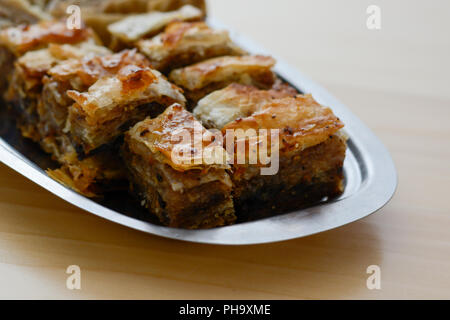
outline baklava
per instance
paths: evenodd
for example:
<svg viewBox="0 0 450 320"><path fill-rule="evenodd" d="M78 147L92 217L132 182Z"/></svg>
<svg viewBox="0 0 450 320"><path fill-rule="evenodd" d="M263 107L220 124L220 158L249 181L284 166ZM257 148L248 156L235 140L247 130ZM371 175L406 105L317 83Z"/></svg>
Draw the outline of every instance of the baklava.
<svg viewBox="0 0 450 320"><path fill-rule="evenodd" d="M261 89L270 89L275 83L276 77L272 69L275 65L275 61L272 57L256 55L248 55L244 56L226 56L207 60L187 67L174 70L170 73L169 79L182 88L185 92L186 98L188 99L190 106L194 106L202 98L212 92L223 88L232 83L237 83L256 86Z"/></svg>
<svg viewBox="0 0 450 320"><path fill-rule="evenodd" d="M205 24L204 0L99 0L91 3L83 0L53 2L53 13L59 12L65 15L66 4L88 4L82 12L110 45L108 49L101 45L95 34L90 28L68 29L63 21L49 21L7 28L0 32L1 93L15 112L22 135L35 141L62 165L59 169L47 171L50 176L87 197L98 197L109 191L130 186L129 190L164 226L192 229L212 228L286 212L341 194L344 187L343 166L346 150L346 137L342 132L343 124L328 107L322 106L310 95L304 95L278 77L273 70L276 62L272 57L249 54L235 45L226 31L214 30Z"/></svg>
<svg viewBox="0 0 450 320"><path fill-rule="evenodd" d="M50 69L68 59L80 59L91 56L108 54L109 50L90 41L86 41L76 45L49 44L47 48L27 52L16 61L9 85L4 97L7 102L13 107L18 116L19 126L21 127L23 135L36 140L41 135L48 135L44 132L38 133L34 132L38 127L38 122L51 116L46 110L38 110L44 107L40 103L45 79ZM45 131L55 130L48 128L48 123L43 123L40 128Z"/></svg>
<svg viewBox="0 0 450 320"><path fill-rule="evenodd" d="M330 109L320 105L309 95L299 95L292 97L289 92L275 91L277 92L261 91L256 88L232 85L222 90L215 92L200 101L194 112L197 118L211 128L222 129L227 150L234 160L232 165L233 195L236 209L243 217L256 207L265 208L270 207L273 214L277 210L286 210L288 205L300 206L318 201L325 197L332 197L340 194L343 190L343 164L346 148L346 139L340 131L343 125ZM261 159L262 154L270 158L271 162ZM267 147L265 154L261 152L261 146ZM251 156L256 155L252 163ZM261 129L268 130L261 134ZM269 172L265 175L262 170Z"/></svg>
<svg viewBox="0 0 450 320"><path fill-rule="evenodd" d="M67 7L73 4L81 6L81 14L83 19L88 26L94 29L96 33L100 36L104 44L116 48L121 45L119 39L111 34L108 29L108 26L136 14L144 14L150 12L167 12L176 11L186 5L190 5L200 9L202 17L206 14L206 9L205 0L61 0L57 1L52 1L45 7L54 17L61 18L67 17Z"/></svg>
<svg viewBox="0 0 450 320"><path fill-rule="evenodd" d="M123 168L118 160L111 161L114 155L113 150L105 150L97 154L83 159L79 158L69 135L63 131L69 105L62 103L68 99L63 89L58 91L53 89L54 97L63 107L58 109L53 108L54 104L49 104L45 98L48 94L48 90L44 90L51 69L67 60L85 59L99 55L106 55L111 54L109 50L89 40L74 45L49 43L47 48L30 51L17 59L5 98L8 103L13 107L13 112L17 115L16 120L23 136L31 139L40 144L43 150L51 154L54 160L58 161L63 166L59 169L48 171L51 176L80 193L90 197L96 196L105 190L109 190L117 185L124 184L125 176Z"/></svg>
<svg viewBox="0 0 450 320"><path fill-rule="evenodd" d="M156 215L163 224L171 227L192 229L217 227L233 223L236 219L232 197L232 182L227 172L228 168L226 154L221 145L213 146L201 139L199 148L196 142L194 136L200 132L200 138L211 135L193 116L180 105L173 105L157 118L145 120L137 124L126 134L123 153L124 160L130 173L130 180L135 189L134 193L140 195L140 199L152 214ZM214 148L210 154L217 152L212 162L205 158L207 148ZM180 138L184 132L191 138L184 140Z"/></svg>
<svg viewBox="0 0 450 320"><path fill-rule="evenodd" d="M15 27L11 27L0 30L0 71L3 73L0 81L0 93L6 89L11 77L14 67L14 61L19 57L29 51L47 47L50 43L57 44L77 44L96 37L91 30L82 26L77 29L69 30L64 22L52 21L45 21L37 24L27 25L20 25Z"/></svg>
<svg viewBox="0 0 450 320"><path fill-rule="evenodd" d="M203 12L199 9L190 5L187 5L177 10L168 12L160 12L156 11L130 16L124 19L109 25L108 30L113 38L113 42L123 43L126 45L130 45L143 38L148 38L157 34L165 28L169 23L176 21L196 21L201 20L204 16ZM112 45L118 47L121 45L116 43Z"/></svg>
<svg viewBox="0 0 450 320"><path fill-rule="evenodd" d="M152 67L164 73L166 73L174 69L183 67L212 58L223 56L241 55L245 52L235 45L231 40L227 31L217 30L212 29L204 22L174 22L167 26L164 32L150 39L139 40L136 45L140 51L150 60Z"/></svg>
<svg viewBox="0 0 450 320"><path fill-rule="evenodd" d="M41 7L33 5L26 0L2 0L0 8L0 29L26 23L29 24L35 23L41 20L45 20L50 18L50 16L47 12L43 11Z"/></svg>
<svg viewBox="0 0 450 320"><path fill-rule="evenodd" d="M14 108L22 135L39 143L46 152L63 165L60 169L48 172L54 177L86 196L96 196L113 186L119 185L125 177L121 159L117 157L117 148L113 140L136 122L151 114L156 115L174 102L184 103L184 97L176 87L163 78L159 72L150 69L148 60L134 50L127 50L113 55L109 50L90 41L86 41L75 45L49 44L47 48L27 52L16 61L12 78L5 98ZM117 99L107 100L113 104L100 104L106 99L95 99L95 87L119 90L115 96L121 95ZM86 138L94 137L97 144L93 149L103 144L109 144L94 154L88 154L92 149L85 150ZM115 86L103 87L102 83L115 83ZM80 104L74 103L70 95L79 100ZM89 102L82 103L84 95ZM83 132L83 125L90 126ZM110 98L113 96L108 94L103 97ZM91 125L95 120L97 127ZM101 138L94 133L98 131Z"/></svg>
<svg viewBox="0 0 450 320"><path fill-rule="evenodd" d="M56 67L51 74L53 78L71 82L74 74L78 74L80 81L87 81L87 86L81 90L64 88L68 95L75 103L69 107L66 129L70 134L80 153L87 155L92 151L102 146L112 142L132 125L150 115L156 115L161 112L167 107L174 103L185 104L185 99L179 88L172 84L159 72L150 68L146 59L134 50L126 50L120 53L104 57L97 57L89 61L78 64L68 61Z"/></svg>

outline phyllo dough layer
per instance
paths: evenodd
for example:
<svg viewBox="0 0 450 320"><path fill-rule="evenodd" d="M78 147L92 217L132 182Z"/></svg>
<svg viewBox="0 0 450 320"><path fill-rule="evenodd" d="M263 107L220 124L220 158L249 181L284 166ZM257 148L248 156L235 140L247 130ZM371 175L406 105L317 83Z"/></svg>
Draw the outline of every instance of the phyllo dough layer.
<svg viewBox="0 0 450 320"><path fill-rule="evenodd" d="M97 41L93 32L89 29L84 27L77 29L71 30L67 28L65 22L53 21L44 21L39 23L30 25L21 25L0 30L0 69L2 76L0 79L0 94L6 89L11 77L14 67L14 61L21 56L32 50L45 48L50 44L77 44L92 39Z"/></svg>
<svg viewBox="0 0 450 320"><path fill-rule="evenodd" d="M68 109L71 103L66 94L66 90L70 85L48 80L50 70L68 59L74 60L110 54L109 50L88 41L74 45L49 44L47 48L27 52L16 61L12 78L5 99L13 107L13 111L17 116L17 123L23 136L31 139L40 144L43 150L51 154L54 160L58 161L62 166L60 169L48 171L51 176L80 193L89 197L97 196L103 192L124 184L125 176L123 168L120 166L121 160L114 156L118 153L111 150L104 150L92 156L80 159L72 142L70 135L63 131L67 119Z"/></svg>
<svg viewBox="0 0 450 320"><path fill-rule="evenodd" d="M194 141L194 131L197 127L197 134L208 135L209 133L193 116L180 105L173 105L157 118L144 120L131 129L125 136L124 153L124 159L130 173L130 179L140 195L141 199L150 212L156 215L163 224L173 227L193 229L202 228L210 228L230 224L236 220L231 194L232 184L227 172L228 166L224 160L209 164L203 157ZM186 131L193 138L189 142L181 141L174 135ZM189 162L183 155L191 155ZM209 146L200 142L205 149ZM221 146L217 146L216 150L220 149L224 152ZM178 151L182 153L181 157Z"/></svg>
<svg viewBox="0 0 450 320"><path fill-rule="evenodd" d="M170 74L169 79L185 90L185 94L189 102L194 105L202 98L208 94L216 90L222 89L232 83L237 83L255 86L262 89L270 89L275 83L276 77L272 70L276 60L270 57L257 55L253 56L226 56L207 60L184 68L173 70Z"/></svg>
<svg viewBox="0 0 450 320"><path fill-rule="evenodd" d="M225 145L231 144L234 159L232 167L233 194L237 211L246 216L253 206L273 207L275 213L277 205L285 208L287 204L291 203L297 206L340 194L343 190L343 176L342 169L346 148L345 137L339 132L343 125L330 109L320 105L309 95L298 95L293 98L291 90L266 91L251 87L234 84L220 91L215 92L204 98L194 110L195 116L209 127L221 129L224 136ZM252 162L250 158L253 152L257 153L262 145L267 145L266 155L272 159L272 164L265 163L259 158ZM277 160L276 169L272 174L262 174L261 168L267 169L274 165ZM302 192L296 196L297 202L286 200L294 193ZM261 129L266 130L276 129L276 131L267 131L267 135L261 135ZM237 134L240 129L244 134ZM276 150L277 158L273 157Z"/></svg>
<svg viewBox="0 0 450 320"><path fill-rule="evenodd" d="M175 22L167 26L164 32L150 39L145 39L138 42L137 46L141 52L147 56L151 62L152 67L165 73L174 69L187 66L207 59L223 56L241 55L245 52L238 48L231 40L227 31L219 31L209 28L205 22Z"/></svg>
<svg viewBox="0 0 450 320"><path fill-rule="evenodd" d="M67 128L70 132L74 141L80 149L86 154L106 144L110 143L137 122L152 114L159 113L172 104L176 102L184 105L185 99L179 88L169 82L161 73L148 67L148 61L133 50L119 53L109 57L98 58L80 66L67 65L68 73L78 73L81 79L93 83L85 91L68 90L67 95L76 102L69 109ZM59 65L60 73L55 72L53 76L64 76L66 65Z"/></svg>
<svg viewBox="0 0 450 320"><path fill-rule="evenodd" d="M204 15L202 11L199 9L190 5L185 5L177 10L166 12L160 12L156 11L130 16L123 19L108 26L109 32L118 40L128 44L133 43L141 39L155 35L162 30L170 23L176 21L194 21L202 19Z"/></svg>
<svg viewBox="0 0 450 320"><path fill-rule="evenodd" d="M66 10L69 5L74 4L81 6L81 13L83 20L89 26L100 36L104 44L116 49L121 43L120 39L111 34L108 29L109 25L131 17L137 14L139 19L141 14L153 12L159 13L176 11L186 5L190 5L200 9L200 13L195 14L203 17L206 13L206 9L205 0L61 0L57 1L52 1L48 4L46 9L56 18L66 18L67 14ZM158 23L158 19L153 19L161 30L164 26ZM145 27L149 30L153 30L152 23ZM167 20L167 15L162 15L166 22L172 19ZM141 25L137 24L137 28L142 29ZM178 14L178 20L182 20Z"/></svg>

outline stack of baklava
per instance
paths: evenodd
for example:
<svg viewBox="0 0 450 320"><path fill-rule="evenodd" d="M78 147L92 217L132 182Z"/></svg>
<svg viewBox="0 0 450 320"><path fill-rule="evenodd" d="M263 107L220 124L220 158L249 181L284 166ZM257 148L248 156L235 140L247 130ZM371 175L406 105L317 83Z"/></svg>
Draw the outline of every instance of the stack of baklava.
<svg viewBox="0 0 450 320"><path fill-rule="evenodd" d="M309 95L300 95L297 90L282 81L273 71L275 60L269 56L251 55L234 44L226 31L211 29L204 21L203 1L146 1L136 1L151 11L127 15L104 26L102 40L108 41L109 47L104 47L90 26L70 31L63 21L44 21L37 24L5 28L0 34L0 58L2 62L4 98L17 115L18 126L24 136L37 142L61 164L61 169L48 171L52 177L86 196L97 197L109 191L128 185L131 193L166 226L195 229L223 226L251 217L261 217L264 207L274 213L310 203L340 194L344 187L342 170L346 147L345 137L339 132L343 125L330 109L319 104ZM276 170L264 172L275 164L251 156L269 141L277 141L269 146L267 156L277 155ZM174 139L181 132L201 136L200 146L193 140ZM205 158L203 152L209 148L221 155L212 162ZM190 156L188 161L179 161L176 155L179 150ZM259 136L260 131L269 132L266 136ZM229 134L235 132L246 132L242 135Z"/></svg>

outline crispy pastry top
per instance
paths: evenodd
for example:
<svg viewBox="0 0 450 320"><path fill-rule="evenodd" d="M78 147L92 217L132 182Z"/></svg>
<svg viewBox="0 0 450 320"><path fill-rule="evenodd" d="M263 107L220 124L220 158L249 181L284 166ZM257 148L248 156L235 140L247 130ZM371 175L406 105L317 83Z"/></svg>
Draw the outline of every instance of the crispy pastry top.
<svg viewBox="0 0 450 320"><path fill-rule="evenodd" d="M91 41L87 41L76 45L61 44L51 44L46 48L27 52L16 61L16 65L23 73L25 79L28 83L26 87L30 87L37 83L41 83L43 76L59 63L63 63L63 61L71 59L80 59L97 55L105 55L110 54L110 51L105 47L97 45Z"/></svg>
<svg viewBox="0 0 450 320"><path fill-rule="evenodd" d="M148 67L148 61L134 50L126 50L121 53L79 61L75 60L68 60L50 70L49 74L56 80L60 81L78 79L89 87L84 93L73 90L67 91L68 96L75 101L72 109L84 117L88 124L95 125L104 120L100 115L108 117L108 112L118 106L125 108L131 108L137 105L150 102L160 102L167 105L167 101L177 102L184 105L185 99L180 89L171 83L159 72Z"/></svg>
<svg viewBox="0 0 450 320"><path fill-rule="evenodd" d="M242 55L243 51L233 44L227 31L211 29L205 22L173 22L167 26L164 32L151 39L140 40L137 44L138 48L152 61L158 62L163 60L174 54L185 52L192 48L199 50L204 50L204 48L228 48L231 54Z"/></svg>
<svg viewBox="0 0 450 320"><path fill-rule="evenodd" d="M108 76L100 79L91 86L87 92L80 92L73 90L67 91L67 95L76 102L72 107L73 112L83 116L87 125L95 126L105 121L118 114L110 114L110 111L120 112L114 109L119 106L124 109L151 102L159 102L164 105L168 99L174 101L184 104L185 99L180 90L175 86L170 83L157 71L147 68L142 68L137 66L129 65L123 68L114 76Z"/></svg>
<svg viewBox="0 0 450 320"><path fill-rule="evenodd" d="M0 11L0 29L6 27L13 26L25 23L29 24L31 23L35 23L41 20L49 20L51 16L40 7L31 3L25 0L1 0Z"/></svg>
<svg viewBox="0 0 450 320"><path fill-rule="evenodd" d="M224 89L213 92L198 102L197 106L194 110L194 115L199 119L209 128L221 129L226 125L239 118L244 118L249 116L259 109L265 104L277 98L292 97L297 96L298 92L293 88L289 86L281 84L270 90L260 90L252 86L244 85L233 83Z"/></svg>
<svg viewBox="0 0 450 320"><path fill-rule="evenodd" d="M51 43L60 44L74 44L82 42L94 36L91 30L85 27L78 29L69 30L64 22L54 21L44 21L37 24L29 25L22 25L15 27L11 27L0 31L0 45L7 47L12 52L18 57L28 51L44 47Z"/></svg>
<svg viewBox="0 0 450 320"><path fill-rule="evenodd" d="M206 171L211 168L217 168L228 169L226 153L219 140L217 146L214 142L216 137L209 131L204 128L199 121L197 121L191 113L187 111L180 105L175 104L165 110L166 111L155 119L147 119L134 126L127 134L127 140L133 140L139 142L141 146L139 151L135 146L133 151L143 156L152 157L161 163L167 164L177 171L184 172L189 170L198 169ZM207 158L209 155L218 157L216 158Z"/></svg>
<svg viewBox="0 0 450 320"><path fill-rule="evenodd" d="M82 59L72 59L64 61L49 71L50 76L57 81L67 81L75 79L86 86L90 86L103 77L116 75L123 68L131 65L142 68L148 68L150 65L149 61L142 55L138 53L134 50L124 50L118 53L113 54L90 56L85 57Z"/></svg>
<svg viewBox="0 0 450 320"><path fill-rule="evenodd" d="M253 129L258 133L258 129L279 129L280 154L303 150L319 144L323 142L344 127L344 124L333 114L332 110L317 103L311 95L299 95L296 97L289 97L278 99L274 99L267 103L256 104L253 110L247 110L248 106L245 103L241 104L244 111L251 114L250 116L236 119L223 127L222 131L225 135L228 130L232 130L241 129L245 131L249 129ZM238 106L241 102L236 100Z"/></svg>
<svg viewBox="0 0 450 320"><path fill-rule="evenodd" d="M203 88L212 83L217 82L225 81L230 77L238 75L245 76L249 73L261 73L270 72L276 62L272 57L257 55L252 56L229 56L216 58L195 64L191 66L172 71L169 78L177 84L189 90L195 90Z"/></svg>
<svg viewBox="0 0 450 320"><path fill-rule="evenodd" d="M172 11L181 7L188 4L196 7L200 9L205 13L206 13L206 5L205 0L147 0L147 10L150 11Z"/></svg>
<svg viewBox="0 0 450 320"><path fill-rule="evenodd" d="M186 5L177 10L168 12L161 12L155 11L142 14L133 15L110 25L108 27L109 32L121 40L127 43L134 42L144 37L148 37L157 33L170 23L174 21L193 21L201 19L203 16L203 12L199 9L190 5Z"/></svg>

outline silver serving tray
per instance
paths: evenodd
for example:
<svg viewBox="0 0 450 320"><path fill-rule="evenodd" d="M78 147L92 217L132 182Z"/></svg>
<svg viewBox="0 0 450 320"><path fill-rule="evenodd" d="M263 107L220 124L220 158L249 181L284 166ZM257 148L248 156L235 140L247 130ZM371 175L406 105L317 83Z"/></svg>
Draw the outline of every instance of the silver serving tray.
<svg viewBox="0 0 450 320"><path fill-rule="evenodd" d="M293 86L306 93L311 93L318 102L331 107L336 115L345 123L345 131L349 137L347 155L344 167L346 186L344 194L340 197L303 210L293 212L252 222L248 222L209 230L186 230L164 227L147 220L149 215L130 200L119 195L110 196L100 201L93 201L67 188L49 177L44 170L55 165L35 144L21 138L10 117L5 111L0 113L0 161L49 191L72 204L93 214L122 225L151 234L173 239L210 244L244 245L274 242L303 237L340 227L363 218L375 212L385 205L394 194L397 184L397 174L392 160L387 150L375 135L346 107L323 88L292 68L287 64L278 59L276 72ZM234 32L231 32L232 38L247 51L254 53L267 54L265 50ZM229 30L231 29L209 19L209 24L215 27ZM4 110L4 106L0 106Z"/></svg>

